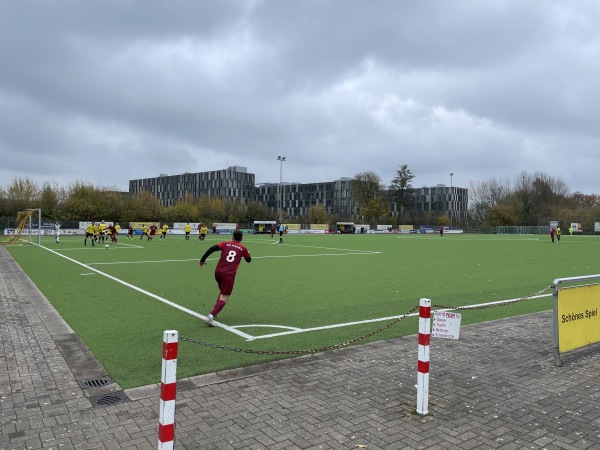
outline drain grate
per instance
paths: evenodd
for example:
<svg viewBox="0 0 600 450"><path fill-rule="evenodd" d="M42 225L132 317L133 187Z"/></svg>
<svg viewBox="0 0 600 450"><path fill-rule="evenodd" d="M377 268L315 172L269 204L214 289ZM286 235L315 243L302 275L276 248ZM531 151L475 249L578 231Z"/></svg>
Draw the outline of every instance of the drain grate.
<svg viewBox="0 0 600 450"><path fill-rule="evenodd" d="M95 388L105 386L113 383L113 380L109 377L99 377L101 378L88 379L78 380L79 386L84 389L89 388Z"/></svg>
<svg viewBox="0 0 600 450"><path fill-rule="evenodd" d="M118 404L126 403L128 400L123 391L116 391L98 395L89 397L90 401L94 407L103 407L110 406Z"/></svg>

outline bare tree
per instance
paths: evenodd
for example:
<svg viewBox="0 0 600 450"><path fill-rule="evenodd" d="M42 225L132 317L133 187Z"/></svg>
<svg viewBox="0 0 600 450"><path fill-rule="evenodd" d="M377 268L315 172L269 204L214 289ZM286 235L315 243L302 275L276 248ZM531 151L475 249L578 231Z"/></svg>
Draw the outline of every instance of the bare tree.
<svg viewBox="0 0 600 450"><path fill-rule="evenodd" d="M498 179L492 179L481 181L470 181L469 190L469 213L471 218L477 226L481 226L487 223L490 216L490 211L493 207L502 203L511 195L511 186L508 180L503 181Z"/></svg>

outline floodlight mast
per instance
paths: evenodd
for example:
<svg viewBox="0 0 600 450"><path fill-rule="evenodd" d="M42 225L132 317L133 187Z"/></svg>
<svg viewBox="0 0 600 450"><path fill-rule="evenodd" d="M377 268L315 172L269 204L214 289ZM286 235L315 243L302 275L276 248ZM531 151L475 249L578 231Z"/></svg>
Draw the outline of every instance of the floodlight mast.
<svg viewBox="0 0 600 450"><path fill-rule="evenodd" d="M452 181L453 173L450 173L451 180L450 193L450 226L452 229L453 221L453 185Z"/></svg>
<svg viewBox="0 0 600 450"><path fill-rule="evenodd" d="M279 220L280 226L283 222L282 215L282 206L283 202L282 195L282 173L283 163L286 159L286 157L284 156L277 156L277 160L280 161L280 171L279 192Z"/></svg>

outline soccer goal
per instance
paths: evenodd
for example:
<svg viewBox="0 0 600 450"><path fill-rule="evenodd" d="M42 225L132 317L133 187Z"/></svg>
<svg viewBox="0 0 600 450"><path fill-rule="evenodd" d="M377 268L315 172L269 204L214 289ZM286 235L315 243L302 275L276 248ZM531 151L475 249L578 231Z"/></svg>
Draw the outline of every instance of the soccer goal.
<svg viewBox="0 0 600 450"><path fill-rule="evenodd" d="M8 229L8 239L0 241L2 245L12 245L19 241L23 241L23 234L28 238L28 242L31 243L33 235L37 235L38 241L38 245L41 245L41 209L28 209L18 213L16 221L16 227L13 229Z"/></svg>

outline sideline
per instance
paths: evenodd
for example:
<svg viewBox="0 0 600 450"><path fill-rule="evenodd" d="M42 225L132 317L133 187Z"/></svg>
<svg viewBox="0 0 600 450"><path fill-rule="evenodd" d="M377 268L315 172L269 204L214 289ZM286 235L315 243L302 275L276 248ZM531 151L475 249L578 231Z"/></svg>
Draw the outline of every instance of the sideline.
<svg viewBox="0 0 600 450"><path fill-rule="evenodd" d="M175 303L162 297L140 288L125 281L105 273L88 265L78 261L49 248L40 245L39 247L44 249L67 260L85 268L95 273L103 276L123 285L143 294L189 314L200 319L205 320L206 316L198 313ZM219 327L238 335L243 338L248 339L253 337L238 330L221 323L218 321ZM38 246L37 242L35 245Z"/></svg>

